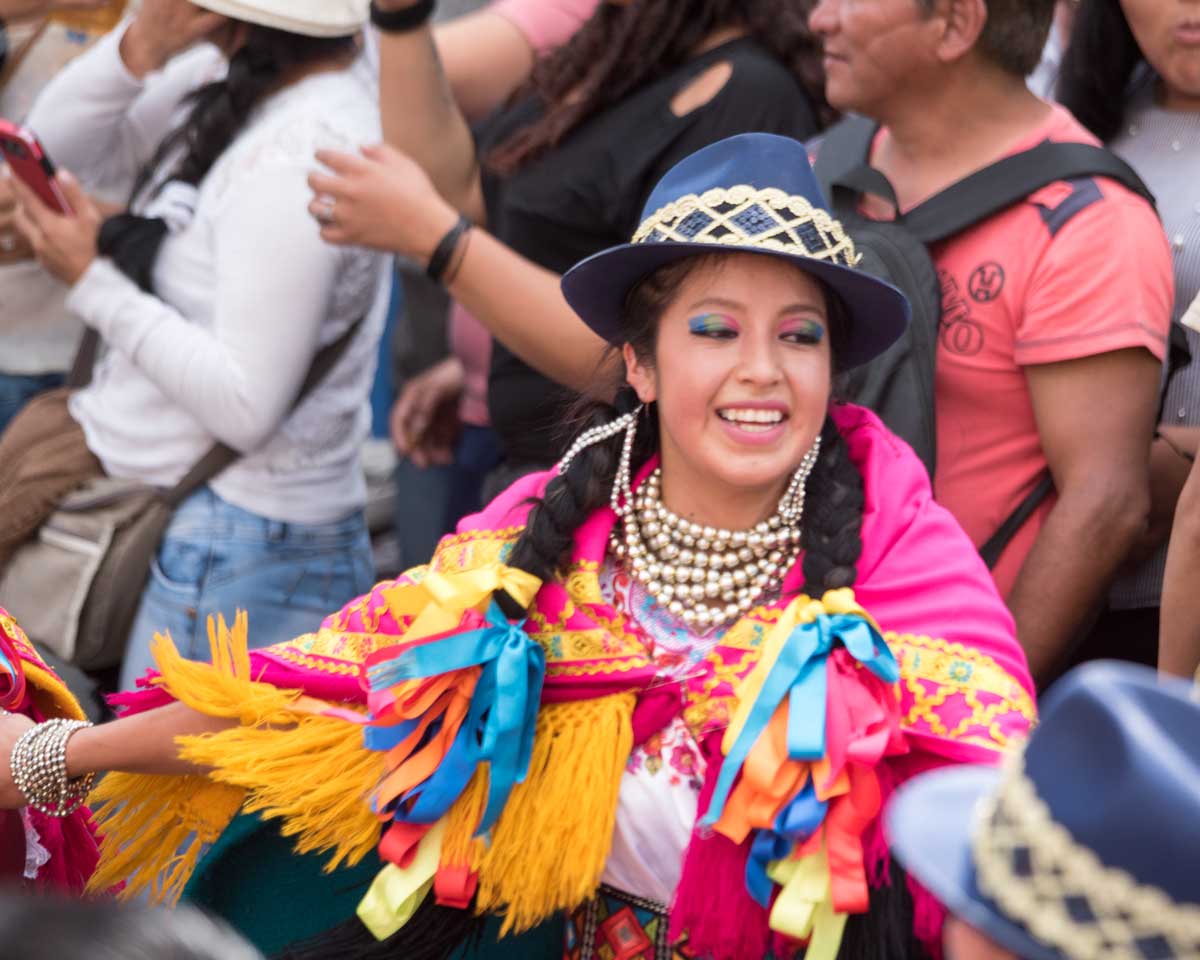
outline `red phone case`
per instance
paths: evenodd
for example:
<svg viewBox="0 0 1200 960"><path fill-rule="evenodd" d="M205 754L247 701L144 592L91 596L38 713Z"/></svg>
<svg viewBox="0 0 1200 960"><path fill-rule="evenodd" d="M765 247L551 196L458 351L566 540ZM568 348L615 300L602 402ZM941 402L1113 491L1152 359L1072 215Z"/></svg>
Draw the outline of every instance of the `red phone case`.
<svg viewBox="0 0 1200 960"><path fill-rule="evenodd" d="M38 195L50 207L60 213L68 214L72 212L55 178L55 167L34 135L27 129L0 117L0 151L13 174Z"/></svg>

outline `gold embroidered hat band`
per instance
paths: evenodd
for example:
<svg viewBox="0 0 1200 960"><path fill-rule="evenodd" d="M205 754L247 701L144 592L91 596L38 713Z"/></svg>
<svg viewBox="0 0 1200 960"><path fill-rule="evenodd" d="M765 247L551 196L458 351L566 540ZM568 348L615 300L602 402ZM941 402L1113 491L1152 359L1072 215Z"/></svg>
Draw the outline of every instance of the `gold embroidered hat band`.
<svg viewBox="0 0 1200 960"><path fill-rule="evenodd" d="M1159 680L1151 669L1102 662L1069 673L1045 698L1043 719L1024 751L1011 756L1004 770L967 766L927 773L899 790L887 814L889 840L900 861L954 914L1008 950L1030 960L1200 960L1200 729L1200 710L1187 683Z"/></svg>
<svg viewBox="0 0 1200 960"><path fill-rule="evenodd" d="M822 282L843 303L849 328L842 339L846 345L834 361L840 370L863 364L888 348L904 331L911 313L907 300L897 289L859 269L861 257L842 224L830 214L801 143L784 137L757 133L736 136L706 147L677 164L660 181L646 203L641 223L630 243L605 250L580 263L564 276L562 286L567 300L588 326L610 342L620 343L620 315L630 290L656 270L678 260L705 254L752 253L787 259Z"/></svg>
<svg viewBox="0 0 1200 960"><path fill-rule="evenodd" d="M996 794L980 802L972 852L979 889L1012 918L1020 921L1037 939L1073 959L1100 958L1107 960L1146 960L1151 957L1170 957L1182 960L1200 960L1200 903L1178 903L1160 887L1140 882L1126 871L1106 864L1091 849L1076 842L1067 828L1056 821L1024 770L1022 755L1015 755Z"/></svg>

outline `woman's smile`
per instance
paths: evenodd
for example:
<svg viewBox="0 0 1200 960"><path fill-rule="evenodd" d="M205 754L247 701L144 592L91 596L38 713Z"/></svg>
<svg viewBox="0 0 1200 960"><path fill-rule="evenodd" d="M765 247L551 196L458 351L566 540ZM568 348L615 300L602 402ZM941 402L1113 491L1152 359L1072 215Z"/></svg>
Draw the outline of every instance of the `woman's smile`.
<svg viewBox="0 0 1200 960"><path fill-rule="evenodd" d="M654 358L638 357L630 347L625 351L630 380L643 401L656 403L662 438L663 495L672 509L691 518L730 529L749 528L774 510L786 485L821 430L828 408L832 364L825 289L815 279L784 260L753 254L729 254L697 261L660 317Z"/></svg>
<svg viewBox="0 0 1200 960"><path fill-rule="evenodd" d="M786 409L780 405L739 404L718 408L716 414L735 442L759 445L764 445L776 442L783 435L788 417Z"/></svg>

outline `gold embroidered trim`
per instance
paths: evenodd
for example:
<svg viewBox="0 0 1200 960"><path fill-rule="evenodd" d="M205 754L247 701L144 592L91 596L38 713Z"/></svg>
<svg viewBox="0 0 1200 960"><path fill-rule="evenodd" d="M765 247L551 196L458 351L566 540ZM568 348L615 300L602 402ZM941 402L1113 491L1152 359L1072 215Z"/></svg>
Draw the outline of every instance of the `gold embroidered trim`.
<svg viewBox="0 0 1200 960"><path fill-rule="evenodd" d="M776 188L757 189L747 184L727 188L714 188L699 195L691 194L665 205L645 220L634 235L633 243L669 242L713 244L795 254L852 268L857 266L861 258L841 223L824 210L813 206L805 197L788 194Z"/></svg>
<svg viewBox="0 0 1200 960"><path fill-rule="evenodd" d="M1153 943L1155 956L1170 956L1179 960L1200 960L1200 906L1176 903L1163 889L1140 883L1125 871L1105 865L1094 852L1076 842L1065 827L1056 821L1024 771L1022 755L1013 756L1000 790L981 803L972 847L979 886L1008 916L1024 925L1034 937L1074 960L1143 960L1147 955L1138 944Z"/></svg>

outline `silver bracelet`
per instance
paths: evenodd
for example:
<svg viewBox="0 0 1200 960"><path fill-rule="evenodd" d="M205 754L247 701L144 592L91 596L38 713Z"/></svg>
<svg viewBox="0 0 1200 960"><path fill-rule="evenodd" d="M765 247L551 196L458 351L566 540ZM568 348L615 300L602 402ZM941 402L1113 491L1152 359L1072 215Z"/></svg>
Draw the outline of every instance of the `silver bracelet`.
<svg viewBox="0 0 1200 960"><path fill-rule="evenodd" d="M74 779L68 777L66 763L67 740L77 731L92 726L89 722L57 718L35 725L17 740L10 757L10 767L14 784L25 798L29 806L44 814L55 817L68 817L82 806L93 785L94 772Z"/></svg>

